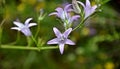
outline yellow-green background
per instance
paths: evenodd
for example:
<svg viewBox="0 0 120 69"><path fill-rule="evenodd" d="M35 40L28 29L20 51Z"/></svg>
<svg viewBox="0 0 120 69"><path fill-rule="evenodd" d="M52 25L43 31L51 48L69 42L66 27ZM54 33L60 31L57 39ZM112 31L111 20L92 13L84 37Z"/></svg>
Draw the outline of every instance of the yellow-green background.
<svg viewBox="0 0 120 69"><path fill-rule="evenodd" d="M66 46L65 50L63 55L60 54L59 49L53 50L44 50L39 52L37 51L21 50L5 49L1 49L0 47L0 69L119 69L120 67L120 16L119 7L120 5L119 0L111 1L101 6L101 12L97 13L86 21L85 25L82 29L78 29L75 31L71 33L70 38L72 40L77 44L74 46ZM9 44L15 41L16 39L17 31L9 29L14 26L13 23L18 17L21 22L24 22L27 18L32 17L33 19L32 23L33 22L37 22L37 19L39 15L39 11L42 7L43 8L45 13L47 13L47 16L41 21L40 25L40 31L39 36L46 42L51 39L55 37L54 32L53 34L52 28L55 27L59 28L62 32L62 27L58 20L54 17L48 16L48 14L54 11L56 7L61 6L68 2L71 3L71 0L0 0L0 22L5 21L2 27L3 30L2 35L2 41L1 39L2 44ZM21 45L25 46L27 44L25 36L21 33L20 34L20 38L16 45ZM32 27L31 29L33 34L33 36L36 28L37 27ZM106 0L101 0L101 4L104 1ZM91 0L93 4L95 3ZM83 1L85 0L80 0Z"/></svg>

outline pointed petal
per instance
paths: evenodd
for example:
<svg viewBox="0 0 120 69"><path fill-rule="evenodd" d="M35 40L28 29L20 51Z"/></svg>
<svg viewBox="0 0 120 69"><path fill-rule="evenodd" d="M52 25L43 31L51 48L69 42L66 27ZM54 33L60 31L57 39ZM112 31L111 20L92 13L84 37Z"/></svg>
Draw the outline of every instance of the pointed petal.
<svg viewBox="0 0 120 69"><path fill-rule="evenodd" d="M30 27L38 25L35 23L31 23L27 26Z"/></svg>
<svg viewBox="0 0 120 69"><path fill-rule="evenodd" d="M64 50L64 44L59 44L59 49L61 54L63 54Z"/></svg>
<svg viewBox="0 0 120 69"><path fill-rule="evenodd" d="M90 10L85 10L85 19L91 15L91 10L89 9Z"/></svg>
<svg viewBox="0 0 120 69"><path fill-rule="evenodd" d="M97 5L93 5L95 6L92 6L91 11L94 12L95 12L95 10L97 7Z"/></svg>
<svg viewBox="0 0 120 69"><path fill-rule="evenodd" d="M28 25L29 23L32 19L33 18L29 18L25 21L25 25Z"/></svg>
<svg viewBox="0 0 120 69"><path fill-rule="evenodd" d="M50 13L49 16L54 15L58 15L58 13L56 12L52 12L54 13Z"/></svg>
<svg viewBox="0 0 120 69"><path fill-rule="evenodd" d="M20 28L24 27L24 24L23 24L19 22L14 21L13 23Z"/></svg>
<svg viewBox="0 0 120 69"><path fill-rule="evenodd" d="M74 45L76 44L72 41L68 39L67 39L65 44Z"/></svg>
<svg viewBox="0 0 120 69"><path fill-rule="evenodd" d="M90 8L89 7L85 9L85 18L89 17L91 15L96 11L94 10L98 7L96 5Z"/></svg>
<svg viewBox="0 0 120 69"><path fill-rule="evenodd" d="M79 4L83 6L84 9L85 7L84 3L83 3L79 1L77 1Z"/></svg>
<svg viewBox="0 0 120 69"><path fill-rule="evenodd" d="M74 15L76 16L72 16L71 22L73 22L73 21L78 19L79 18L81 17L78 15Z"/></svg>
<svg viewBox="0 0 120 69"><path fill-rule="evenodd" d="M73 10L73 8L72 10L70 6L72 6L72 4L69 4L65 6L64 11L69 12Z"/></svg>
<svg viewBox="0 0 120 69"><path fill-rule="evenodd" d="M57 14L58 17L62 18L62 16L64 13L63 9L59 7L55 9L58 13Z"/></svg>
<svg viewBox="0 0 120 69"><path fill-rule="evenodd" d="M59 37L62 35L60 31L55 27L54 26L53 30L56 36Z"/></svg>
<svg viewBox="0 0 120 69"><path fill-rule="evenodd" d="M47 42L47 44L58 44L58 39L56 38L53 39Z"/></svg>
<svg viewBox="0 0 120 69"><path fill-rule="evenodd" d="M86 7L91 7L90 1L88 0L86 0Z"/></svg>
<svg viewBox="0 0 120 69"><path fill-rule="evenodd" d="M72 29L73 28L70 28L63 33L63 34L66 39L70 33L71 33Z"/></svg>
<svg viewBox="0 0 120 69"><path fill-rule="evenodd" d="M11 29L17 30L19 31L22 30L18 27L12 27Z"/></svg>
<svg viewBox="0 0 120 69"><path fill-rule="evenodd" d="M60 7L59 7L55 9L57 12L63 12L63 9Z"/></svg>
<svg viewBox="0 0 120 69"><path fill-rule="evenodd" d="M71 12L75 10L72 9L68 9L67 12Z"/></svg>
<svg viewBox="0 0 120 69"><path fill-rule="evenodd" d="M64 9L65 10L69 9L69 7L73 4L67 4Z"/></svg>

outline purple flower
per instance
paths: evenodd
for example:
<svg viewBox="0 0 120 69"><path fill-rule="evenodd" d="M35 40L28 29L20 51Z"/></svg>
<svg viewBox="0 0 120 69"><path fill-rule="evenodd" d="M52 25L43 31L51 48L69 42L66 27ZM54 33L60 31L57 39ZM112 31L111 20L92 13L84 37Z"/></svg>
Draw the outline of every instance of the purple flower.
<svg viewBox="0 0 120 69"><path fill-rule="evenodd" d="M71 45L75 45L75 43L69 39L68 40L68 35L71 33L72 29L72 28L67 29L63 34L55 27L54 26L53 30L57 38L55 38L47 42L47 44L58 44L59 46L60 53L63 54L64 49L64 45L67 44Z"/></svg>
<svg viewBox="0 0 120 69"><path fill-rule="evenodd" d="M90 15L94 13L97 7L97 5L91 6L90 1L88 0L86 0L86 4L84 5L85 4L79 1L76 1L83 6L85 14L85 18L89 17Z"/></svg>
<svg viewBox="0 0 120 69"><path fill-rule="evenodd" d="M74 21L78 19L79 18L81 17L78 15L71 16L69 12L74 10L69 7L73 4L69 4L67 5L66 5L64 9L59 7L57 8L56 9L57 12L54 12L48 15L52 16L50 15L55 15L61 19L64 23L64 27L67 29L71 27L71 25L73 22Z"/></svg>
<svg viewBox="0 0 120 69"><path fill-rule="evenodd" d="M52 12L54 13L49 14L49 16L54 15L55 15L60 18L60 19L65 20L68 15L66 14L69 12L73 10L72 8L71 10L70 6L73 4L69 4L65 6L64 9L60 7L59 7L55 9L57 12Z"/></svg>
<svg viewBox="0 0 120 69"><path fill-rule="evenodd" d="M29 23L32 19L33 18L28 18L25 22L25 24L24 24L20 22L14 21L13 23L17 26L19 27L12 27L11 29L17 30L22 32L25 36L31 36L31 32L29 28L30 27L37 25L36 23Z"/></svg>

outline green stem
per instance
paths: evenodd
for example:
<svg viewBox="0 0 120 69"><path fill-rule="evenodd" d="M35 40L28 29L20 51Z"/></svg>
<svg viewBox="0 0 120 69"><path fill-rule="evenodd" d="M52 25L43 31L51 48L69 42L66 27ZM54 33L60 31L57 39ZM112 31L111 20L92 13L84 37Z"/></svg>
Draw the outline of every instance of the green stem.
<svg viewBox="0 0 120 69"><path fill-rule="evenodd" d="M33 41L34 41L36 46L37 46L37 43L34 37L33 38L33 34L31 37Z"/></svg>
<svg viewBox="0 0 120 69"><path fill-rule="evenodd" d="M2 28L0 26L0 47L2 43L2 41L1 43L2 39Z"/></svg>
<svg viewBox="0 0 120 69"><path fill-rule="evenodd" d="M37 43L34 37L33 36L33 35L29 36L27 38L28 46L27 44L28 47L32 45L34 41L35 45L37 45Z"/></svg>
<svg viewBox="0 0 120 69"><path fill-rule="evenodd" d="M40 21L38 20L37 32L36 32L35 37L36 39L39 33L40 27Z"/></svg>
<svg viewBox="0 0 120 69"><path fill-rule="evenodd" d="M77 29L77 28L81 28L83 23L84 23L85 20L83 18L81 21L77 26L77 27L74 28L73 31Z"/></svg>
<svg viewBox="0 0 120 69"><path fill-rule="evenodd" d="M2 35L2 29L3 31L2 26L3 25L6 19L3 19L1 23L0 24L0 47L2 43L1 41Z"/></svg>
<svg viewBox="0 0 120 69"><path fill-rule="evenodd" d="M4 23L6 19L3 19L0 25L0 29Z"/></svg>
<svg viewBox="0 0 120 69"><path fill-rule="evenodd" d="M28 36L27 39L27 46L30 47L31 46L33 42L31 38L31 37Z"/></svg>
<svg viewBox="0 0 120 69"><path fill-rule="evenodd" d="M17 31L17 38L15 42L12 44L15 44L19 42L20 38L20 33L21 32Z"/></svg>
<svg viewBox="0 0 120 69"><path fill-rule="evenodd" d="M31 47L19 46L13 46L5 45L1 45L0 49L1 48L2 49L11 49L24 50L37 50L38 51L43 50L54 49L58 49L58 46L43 47L40 48L36 47Z"/></svg>

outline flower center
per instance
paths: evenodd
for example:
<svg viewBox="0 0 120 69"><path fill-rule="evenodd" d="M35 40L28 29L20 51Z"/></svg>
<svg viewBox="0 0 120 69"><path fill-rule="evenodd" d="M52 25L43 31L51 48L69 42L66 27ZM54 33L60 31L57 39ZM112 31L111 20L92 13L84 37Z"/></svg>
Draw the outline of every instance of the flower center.
<svg viewBox="0 0 120 69"><path fill-rule="evenodd" d="M59 42L61 43L65 43L66 39L63 35L59 38Z"/></svg>

